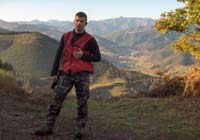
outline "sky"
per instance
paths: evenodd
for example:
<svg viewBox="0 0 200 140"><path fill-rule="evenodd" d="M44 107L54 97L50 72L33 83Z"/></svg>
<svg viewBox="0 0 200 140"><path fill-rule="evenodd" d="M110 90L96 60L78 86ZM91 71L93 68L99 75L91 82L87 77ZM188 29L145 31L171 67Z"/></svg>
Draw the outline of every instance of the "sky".
<svg viewBox="0 0 200 140"><path fill-rule="evenodd" d="M86 12L88 16L88 20L97 20L113 18L120 17L120 16L127 17L134 17L149 18L158 19L161 13L167 11L173 10L180 7L182 7L185 5L175 0L0 0L0 19L7 21L29 21L37 19L43 21L47 21L52 19L55 20L73 21L74 16L78 11L82 11Z"/></svg>

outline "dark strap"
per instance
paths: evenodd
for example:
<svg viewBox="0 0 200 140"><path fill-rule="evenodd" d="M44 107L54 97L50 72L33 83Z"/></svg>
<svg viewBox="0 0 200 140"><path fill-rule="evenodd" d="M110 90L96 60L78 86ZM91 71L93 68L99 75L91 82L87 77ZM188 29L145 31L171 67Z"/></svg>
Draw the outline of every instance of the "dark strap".
<svg viewBox="0 0 200 140"><path fill-rule="evenodd" d="M64 41L64 44L62 48L61 56L59 62L59 70L63 69L62 68L62 66L64 59L63 60L64 57L64 50L67 45L67 40L69 36L69 34L72 32L66 32L68 33L64 33L63 37Z"/></svg>

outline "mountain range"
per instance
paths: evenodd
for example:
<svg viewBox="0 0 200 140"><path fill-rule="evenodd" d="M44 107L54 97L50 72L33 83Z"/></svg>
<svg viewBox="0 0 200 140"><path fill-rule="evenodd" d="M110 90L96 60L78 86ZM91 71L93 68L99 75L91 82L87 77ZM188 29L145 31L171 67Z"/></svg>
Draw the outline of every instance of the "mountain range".
<svg viewBox="0 0 200 140"><path fill-rule="evenodd" d="M58 45L58 41L55 40L45 35L38 32L13 32L2 30L4 32L0 33L0 59L12 65L14 69L18 79L16 80L28 83L32 87L39 87L48 85L50 81L49 80L50 73L53 62ZM116 96L131 93L148 91L151 85L153 77L145 75L141 73L137 72L131 72L120 70L114 66L114 65L103 58L101 62L97 63L94 63L95 69L95 77L91 85L91 91L99 94L94 95L101 96ZM137 88L131 88L135 85L133 84L137 84ZM133 79L138 79L136 83ZM126 76L130 74L132 76Z"/></svg>
<svg viewBox="0 0 200 140"><path fill-rule="evenodd" d="M117 68L143 72L144 73L153 75L155 70L159 70L164 72L168 74L181 74L186 72L188 68L197 62L188 54L184 55L180 54L175 55L172 49L167 46L172 43L181 35L175 32L164 35L155 30L154 27L155 20L146 18L130 18L120 17L118 18L110 19L95 21L89 21L88 25L86 30L90 33L94 35L100 47L102 54L105 58L113 63ZM36 20L28 22L7 22L0 20L0 28L2 28L13 31L29 31L34 32L32 31L40 32L53 38L59 40L63 33L73 29L73 23L69 21L56 21L58 20L40 21Z"/></svg>
<svg viewBox="0 0 200 140"><path fill-rule="evenodd" d="M14 31L35 31L43 33L52 37L58 40L61 36L63 32L69 31L73 29L73 22L69 21L61 21L55 20L43 21L35 20L27 22L28 21L14 22L8 22L1 20L0 21L0 28L2 28ZM148 18L130 18L121 17L117 18L103 20L95 21L90 21L88 22L88 26L86 26L86 29L89 33L103 37L107 35L116 31L122 30L139 27L151 26L154 24L155 20ZM56 33L52 36L50 33L52 32Z"/></svg>
<svg viewBox="0 0 200 140"><path fill-rule="evenodd" d="M180 35L180 33L172 32L168 34L164 35L159 33L153 26L149 26L145 27L140 27L122 31L116 32L106 37L110 40L119 45L124 46L122 49L126 50L126 54L125 56L122 50L121 56L122 58L126 57L125 65L128 69L132 69L137 71L141 71L145 73L152 74L156 71L159 70L165 73L170 74L181 74L185 73L190 66L195 64L196 62L197 61L188 54L183 54L179 53L175 54L173 49L169 47L170 44L176 41Z"/></svg>

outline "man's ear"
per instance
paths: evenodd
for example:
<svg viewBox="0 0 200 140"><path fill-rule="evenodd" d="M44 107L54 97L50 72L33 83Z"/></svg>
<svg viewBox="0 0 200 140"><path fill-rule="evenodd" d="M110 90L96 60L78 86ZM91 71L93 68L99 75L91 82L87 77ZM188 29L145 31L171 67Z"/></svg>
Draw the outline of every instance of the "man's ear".
<svg viewBox="0 0 200 140"><path fill-rule="evenodd" d="M86 26L88 24L87 20L86 22Z"/></svg>

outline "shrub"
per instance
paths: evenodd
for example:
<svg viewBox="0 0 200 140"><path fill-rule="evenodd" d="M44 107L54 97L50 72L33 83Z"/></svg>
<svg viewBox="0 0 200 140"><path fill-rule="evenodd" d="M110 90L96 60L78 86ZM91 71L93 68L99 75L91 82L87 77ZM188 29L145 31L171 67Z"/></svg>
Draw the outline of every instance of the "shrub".
<svg viewBox="0 0 200 140"><path fill-rule="evenodd" d="M11 94L9 93L13 94L22 92L22 91L19 87L16 81L14 75L13 77L13 73L6 71L0 70L0 88L1 86L0 91L0 93L3 94Z"/></svg>
<svg viewBox="0 0 200 140"><path fill-rule="evenodd" d="M176 76L172 78L169 78L169 76L164 76L168 79L164 79L166 80L163 85L162 83L159 85L158 85L152 89L148 95L151 97L164 97L168 96L181 95L181 94L184 90L185 84L185 78L181 76Z"/></svg>
<svg viewBox="0 0 200 140"><path fill-rule="evenodd" d="M200 67L192 67L187 74L185 80L185 87L183 92L183 96L191 96L200 95Z"/></svg>

